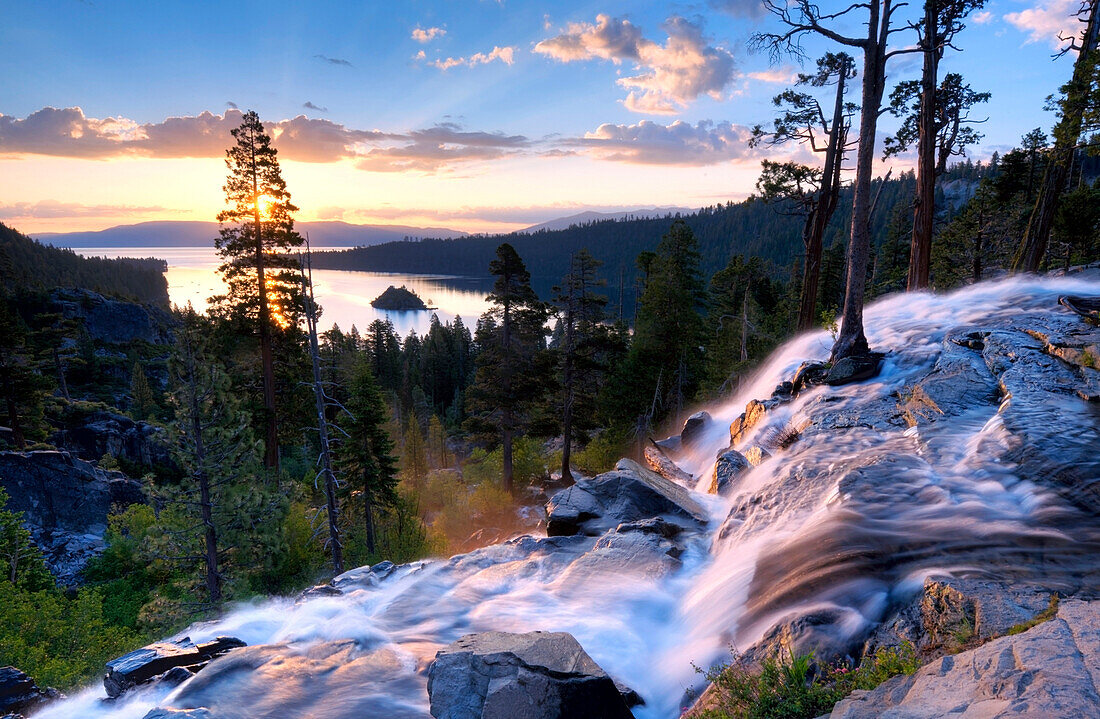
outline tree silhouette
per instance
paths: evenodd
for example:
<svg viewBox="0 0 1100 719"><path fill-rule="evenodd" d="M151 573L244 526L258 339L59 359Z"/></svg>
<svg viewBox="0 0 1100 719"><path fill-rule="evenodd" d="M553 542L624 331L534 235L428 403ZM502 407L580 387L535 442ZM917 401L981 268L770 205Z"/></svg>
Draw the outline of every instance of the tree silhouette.
<svg viewBox="0 0 1100 719"><path fill-rule="evenodd" d="M302 244L302 238L294 230L293 214L298 208L292 204L281 173L276 151L257 114L250 111L243 116L241 126L230 131L236 143L226 151L227 179L223 187L227 208L217 214L217 220L222 225L215 243L224 262L218 269L229 289L224 299L232 313L244 317L256 328L259 338L262 369L265 439L264 465L276 469L279 462L272 332L279 326L285 327L296 323L301 309L300 285L297 276L297 261L286 253Z"/></svg>

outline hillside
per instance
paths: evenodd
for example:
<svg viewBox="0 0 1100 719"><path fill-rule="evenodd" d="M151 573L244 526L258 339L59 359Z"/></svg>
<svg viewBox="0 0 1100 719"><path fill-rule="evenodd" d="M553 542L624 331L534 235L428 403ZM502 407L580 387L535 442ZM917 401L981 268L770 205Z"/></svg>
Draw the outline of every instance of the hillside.
<svg viewBox="0 0 1100 719"><path fill-rule="evenodd" d="M217 222L193 221L154 221L118 226L98 231L62 233L36 233L36 239L56 247L171 247L210 246L218 233ZM411 237L438 237L451 238L464 237L467 233L446 228L431 227L423 228L399 225L352 224L338 221L297 222L295 228L304 235L308 233L313 246L364 246L396 241Z"/></svg>
<svg viewBox="0 0 1100 719"><path fill-rule="evenodd" d="M759 199L751 198L745 201L703 208L692 214L670 214L658 217L592 221L562 229L475 236L459 239L425 239L414 242L394 242L365 247L314 254L314 268L475 276L484 275L497 247L504 242L512 244L525 262L538 286L538 277L556 281L566 273L570 255L585 247L604 264L601 273L611 289L618 287L621 276L628 288L633 281L638 253L654 249L674 218L684 218L699 240L702 272L706 277L723 268L732 255L757 256L769 262L777 273L786 273L800 257L802 218L783 214ZM884 241L891 211L898 202L906 201L913 185L911 174L885 183L872 224L877 245ZM826 247L845 239L850 221L850 190L844 190L826 237Z"/></svg>
<svg viewBox="0 0 1100 719"><path fill-rule="evenodd" d="M91 290L102 294L167 308L169 303L164 261L156 259L125 259L85 258L69 250L45 245L0 222L0 286L9 291L26 290L45 290L74 287Z"/></svg>

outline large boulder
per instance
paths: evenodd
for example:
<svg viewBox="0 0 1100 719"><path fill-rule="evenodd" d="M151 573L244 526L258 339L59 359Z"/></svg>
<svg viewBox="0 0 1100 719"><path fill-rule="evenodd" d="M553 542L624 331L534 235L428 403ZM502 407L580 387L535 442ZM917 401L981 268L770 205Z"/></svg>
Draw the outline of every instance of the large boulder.
<svg viewBox="0 0 1100 719"><path fill-rule="evenodd" d="M107 298L95 292L84 289L61 289L54 291L51 298L55 307L67 319L82 320L84 328L94 341L112 344L124 344L134 341L142 341L154 344L163 344L171 341L171 317L164 310L132 302Z"/></svg>
<svg viewBox="0 0 1100 719"><path fill-rule="evenodd" d="M753 464L740 452L731 449L722 453L717 460L708 492L712 494L717 494L723 496L728 496L732 490L737 480L746 472L752 468Z"/></svg>
<svg viewBox="0 0 1100 719"><path fill-rule="evenodd" d="M680 469L670 457L665 452L659 444L654 441L644 449L644 457L650 469L668 480L682 484L689 485L693 483L692 475Z"/></svg>
<svg viewBox="0 0 1100 719"><path fill-rule="evenodd" d="M148 467L163 467L171 469L176 468L165 428L143 421L137 421L119 413L103 409L75 417L51 435L50 441L56 446L89 461L97 461L106 455Z"/></svg>
<svg viewBox="0 0 1100 719"><path fill-rule="evenodd" d="M614 470L590 479L582 478L574 485L555 494L547 505L547 535L554 536L581 534L597 536L620 524L659 516L684 526L705 524L707 520L706 512L691 496L688 490L630 460L622 459Z"/></svg>
<svg viewBox="0 0 1100 719"><path fill-rule="evenodd" d="M931 719L943 717L986 717L993 719L1012 717L1100 717L1100 609L1095 602L1069 601L1062 605L1056 617L1019 634L1001 637L970 651L944 657L927 665L912 675L895 677L871 691L858 691L836 705L830 716L834 719L876 719L880 717L905 717L909 719Z"/></svg>
<svg viewBox="0 0 1100 719"><path fill-rule="evenodd" d="M428 671L428 689L431 715L439 719L627 719L633 716L616 684L584 650L573 636L567 633L530 632L524 634L487 632L467 635L438 652Z"/></svg>
<svg viewBox="0 0 1100 719"><path fill-rule="evenodd" d="M8 666L0 668L0 715L13 714L31 711L60 696L56 690L39 688L33 679L15 667Z"/></svg>
<svg viewBox="0 0 1100 719"><path fill-rule="evenodd" d="M752 429L764 418L770 408L769 404L774 405L774 401L751 400L746 406L745 411L731 423L730 434L731 446L738 444L744 440Z"/></svg>
<svg viewBox="0 0 1100 719"><path fill-rule="evenodd" d="M883 358L882 353L866 353L868 354L845 357L836 361L829 370L825 382L833 387L866 380L876 376L880 369Z"/></svg>
<svg viewBox="0 0 1100 719"><path fill-rule="evenodd" d="M80 460L65 452L38 451L34 452L0 452L0 483L9 495L7 509L23 513L23 519L56 579L63 585L75 584L85 564L105 548L104 536L110 511L146 501L140 484L119 472L105 471L91 463Z"/></svg>
<svg viewBox="0 0 1100 719"><path fill-rule="evenodd" d="M107 663L103 683L108 695L113 698L119 696L132 687L149 682L163 675L171 683L178 683L181 676L177 669L182 669L193 674L215 658L237 648L245 646L245 642L233 637L218 637L213 641L196 645L185 637L173 642L158 642L129 653Z"/></svg>

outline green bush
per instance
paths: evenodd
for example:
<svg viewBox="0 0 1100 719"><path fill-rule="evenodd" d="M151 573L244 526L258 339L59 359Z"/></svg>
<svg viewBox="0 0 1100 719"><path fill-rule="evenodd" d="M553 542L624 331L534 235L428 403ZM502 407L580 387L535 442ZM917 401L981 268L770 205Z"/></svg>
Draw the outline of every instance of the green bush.
<svg viewBox="0 0 1100 719"><path fill-rule="evenodd" d="M708 719L810 719L829 713L835 704L853 691L872 689L891 677L915 672L922 665L913 646L907 643L899 647L883 648L868 656L854 669L843 663L825 667L814 664L812 654L766 659L756 671L743 667L736 655L730 663L717 666L704 673L715 689L712 704L698 716Z"/></svg>
<svg viewBox="0 0 1100 719"><path fill-rule="evenodd" d="M582 449L572 454L571 464L586 475L593 476L611 470L620 458L628 455L630 450L628 438L623 433L607 430L595 437Z"/></svg>

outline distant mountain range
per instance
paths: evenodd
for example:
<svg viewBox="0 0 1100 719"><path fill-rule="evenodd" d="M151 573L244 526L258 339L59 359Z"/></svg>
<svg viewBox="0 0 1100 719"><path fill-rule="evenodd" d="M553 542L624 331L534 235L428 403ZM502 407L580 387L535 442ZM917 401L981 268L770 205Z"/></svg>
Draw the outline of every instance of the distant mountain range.
<svg viewBox="0 0 1100 719"><path fill-rule="evenodd" d="M122 225L98 231L59 233L35 233L34 237L44 243L59 247L79 248L98 247L185 247L208 246L218 234L218 223L203 221L154 221L128 225ZM352 224L338 221L296 222L296 229L303 234L309 233L311 245L319 247L347 247L368 246L412 238L443 238L450 239L464 237L469 233L445 228L384 225Z"/></svg>
<svg viewBox="0 0 1100 719"><path fill-rule="evenodd" d="M536 232L540 230L561 230L577 225L584 225L589 223L610 220L662 218L671 215L686 215L694 213L694 209L682 207L656 207L616 212L609 212L587 211L572 215L555 219L520 230L519 232L526 233Z"/></svg>
<svg viewBox="0 0 1100 719"><path fill-rule="evenodd" d="M43 232L33 234L34 238L52 246L75 248L108 247L194 247L209 246L218 233L218 223L205 221L153 221L127 225L121 225L98 231L85 231L62 233ZM297 222L295 226L302 235L308 233L312 245L318 247L364 247L409 239L452 239L468 237L470 233L441 227L417 227L398 225L352 224L340 221L316 221L312 222ZM599 221L658 218L678 214L690 214L695 210L679 207L659 207L617 212L588 211L552 220L525 228L519 232L530 233L542 230L557 230Z"/></svg>

